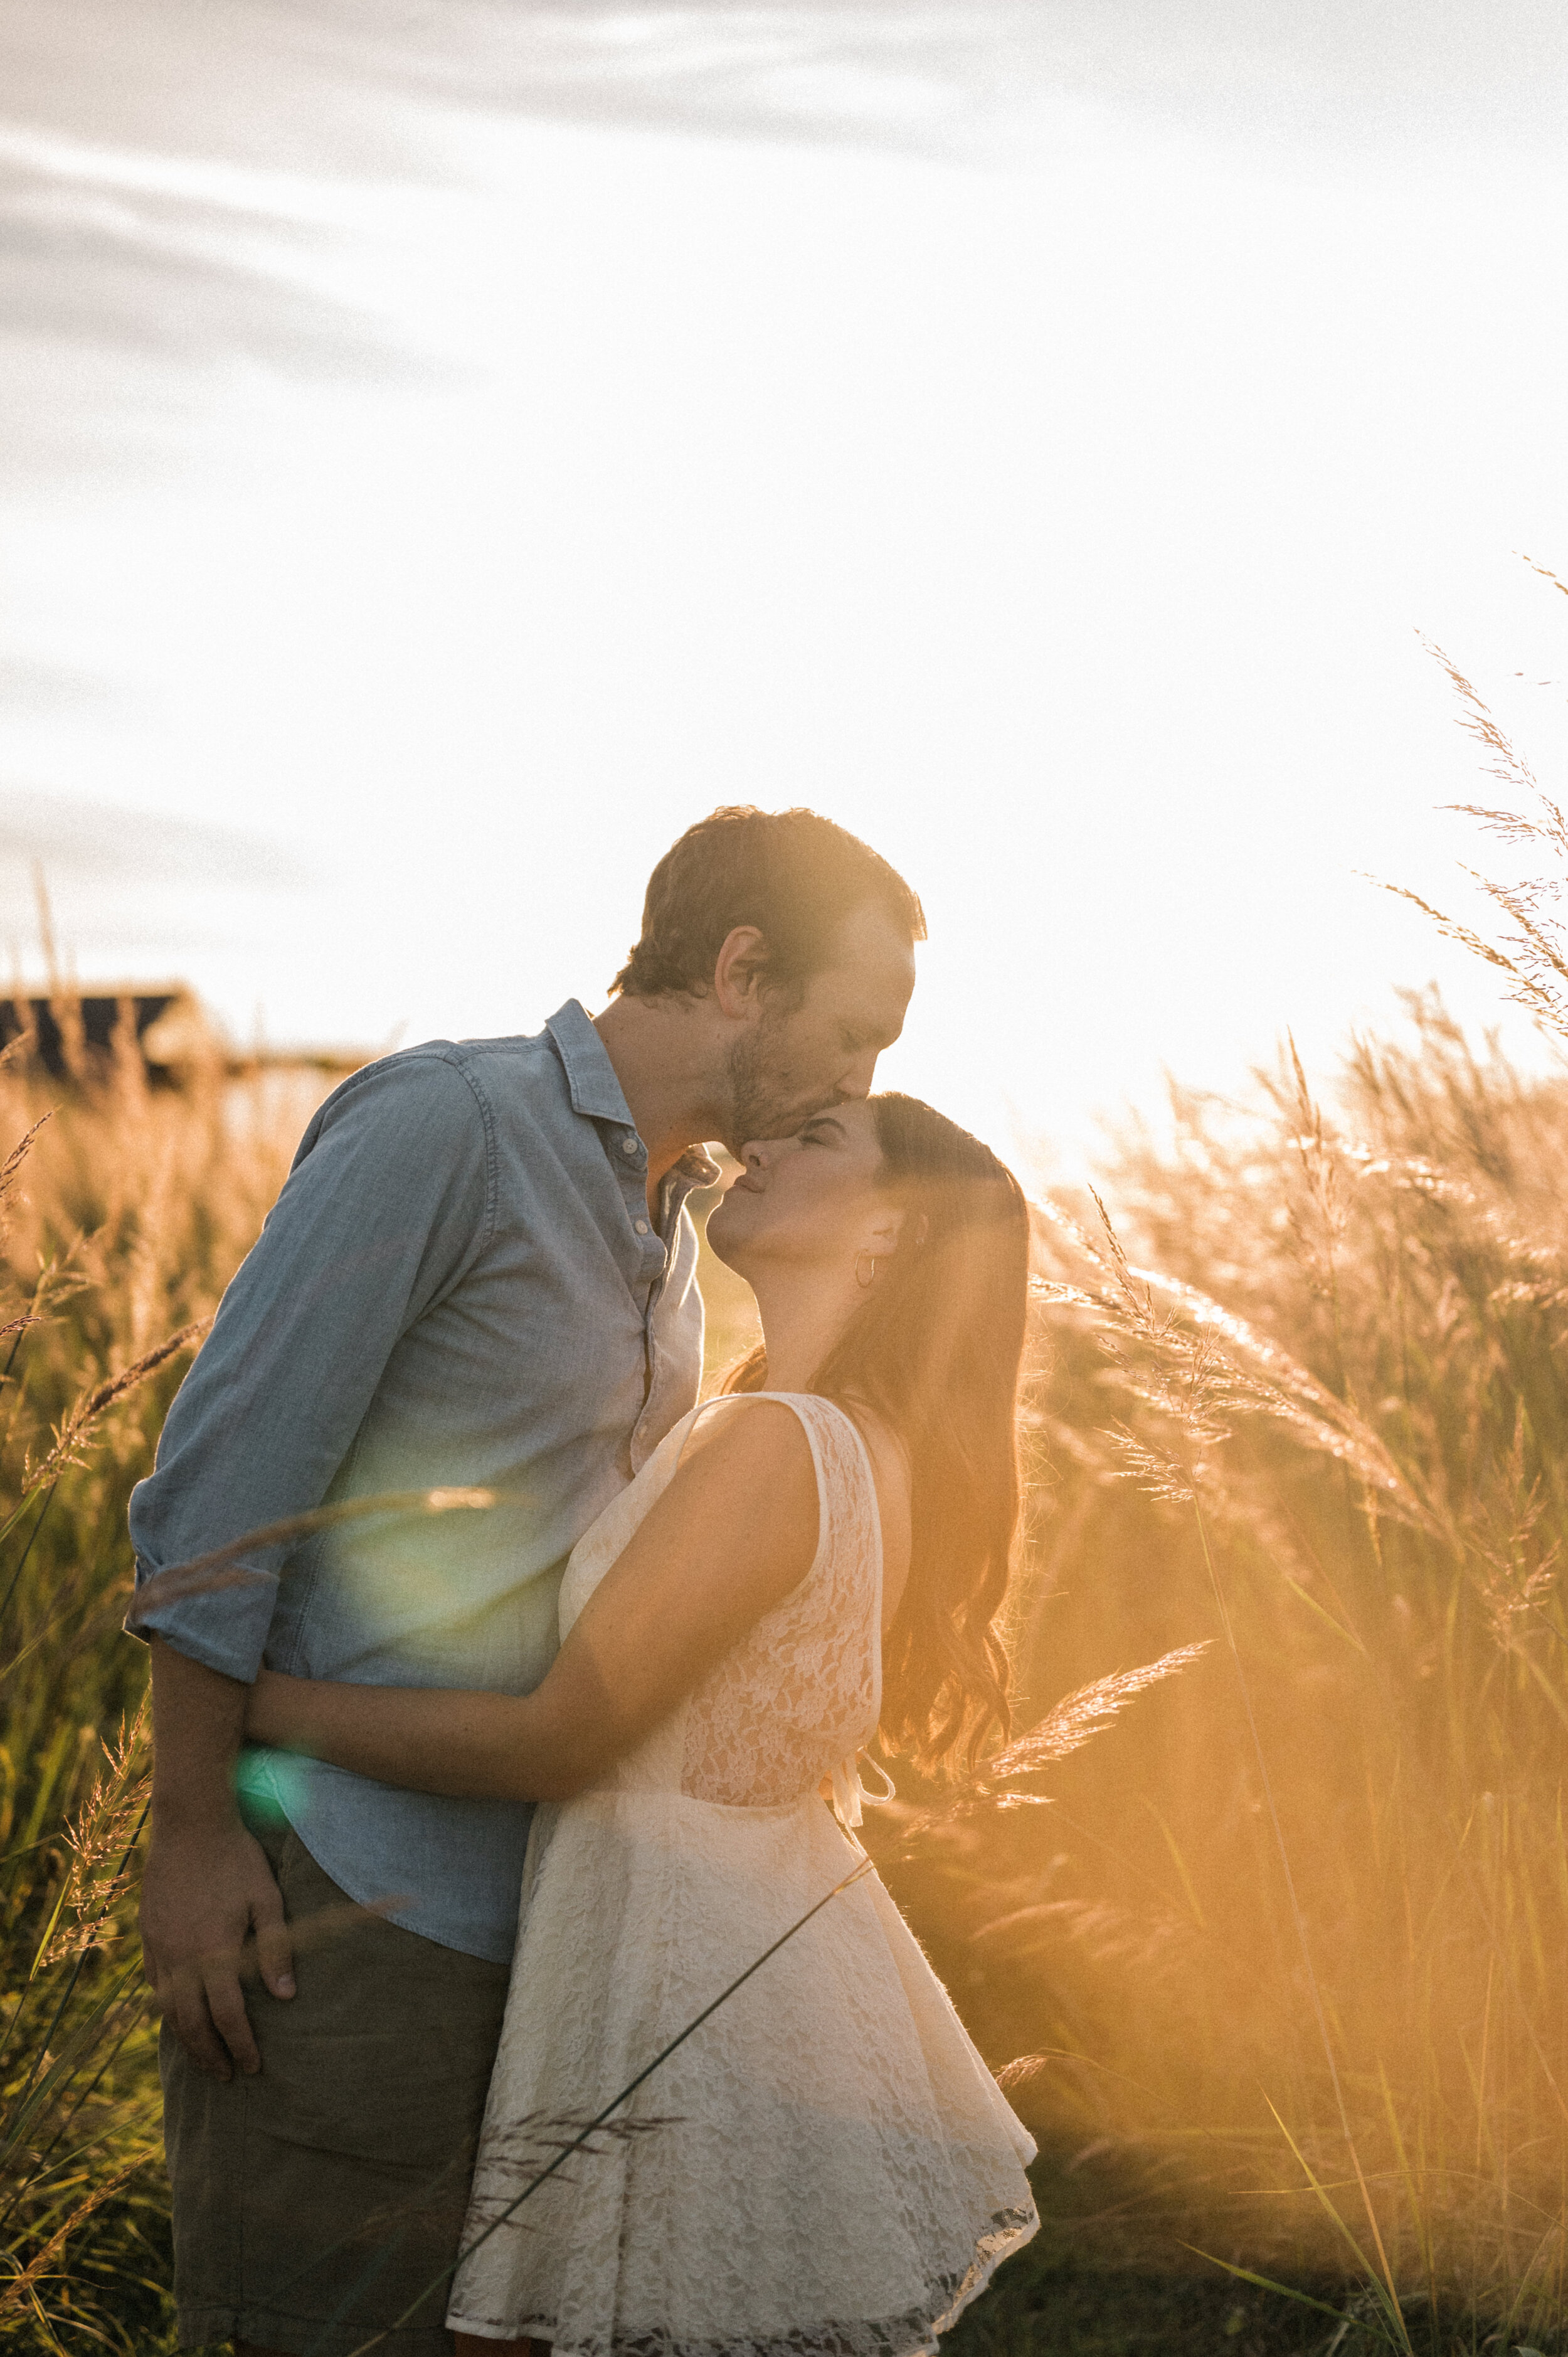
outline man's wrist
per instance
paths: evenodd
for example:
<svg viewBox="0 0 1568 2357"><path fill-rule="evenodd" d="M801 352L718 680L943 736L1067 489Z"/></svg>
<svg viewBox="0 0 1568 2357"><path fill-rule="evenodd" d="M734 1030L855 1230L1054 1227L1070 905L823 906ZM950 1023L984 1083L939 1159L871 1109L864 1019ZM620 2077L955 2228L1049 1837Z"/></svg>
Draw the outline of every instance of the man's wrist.
<svg viewBox="0 0 1568 2357"><path fill-rule="evenodd" d="M231 1773L225 1775L220 1783L204 1779L199 1789L162 1793L154 1789L150 1824L155 1835L217 1836L244 1831Z"/></svg>
<svg viewBox="0 0 1568 2357"><path fill-rule="evenodd" d="M156 1634L152 1645L155 1737L155 1763L152 1816L155 1836L231 1841L243 1833L234 1787L234 1768L243 1741L244 1713L249 1695L248 1684L191 1660Z"/></svg>

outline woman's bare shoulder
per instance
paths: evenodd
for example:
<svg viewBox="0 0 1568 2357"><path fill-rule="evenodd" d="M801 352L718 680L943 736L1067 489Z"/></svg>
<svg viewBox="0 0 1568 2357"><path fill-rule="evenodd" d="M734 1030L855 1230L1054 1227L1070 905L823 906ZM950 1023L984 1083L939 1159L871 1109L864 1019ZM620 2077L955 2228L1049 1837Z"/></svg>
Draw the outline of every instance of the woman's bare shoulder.
<svg viewBox="0 0 1568 2357"><path fill-rule="evenodd" d="M675 1478L665 1494L678 1511L753 1509L763 1500L781 1523L816 1523L817 1486L814 1457L800 1418L783 1399L765 1394L748 1394L717 1404L697 1417L683 1445Z"/></svg>
<svg viewBox="0 0 1568 2357"><path fill-rule="evenodd" d="M758 1392L720 1395L700 1408L681 1450L680 1466L682 1471L703 1458L714 1464L796 1461L808 1467L812 1463L811 1446L800 1415L781 1395Z"/></svg>

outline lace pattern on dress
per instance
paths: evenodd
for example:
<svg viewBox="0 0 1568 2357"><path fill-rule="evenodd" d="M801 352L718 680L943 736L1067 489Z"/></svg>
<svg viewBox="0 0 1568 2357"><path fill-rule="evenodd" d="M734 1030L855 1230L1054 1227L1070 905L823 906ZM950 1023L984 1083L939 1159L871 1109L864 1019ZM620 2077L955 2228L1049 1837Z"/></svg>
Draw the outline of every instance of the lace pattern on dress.
<svg viewBox="0 0 1568 2357"><path fill-rule="evenodd" d="M812 1447L819 1494L819 1544L805 1578L602 1785L539 1809L531 1840L528 1891L449 2322L481 2338L525 2336L554 2343L557 2357L934 2357L939 2335L1036 2222L1022 2166L1034 2151L875 1874L843 1882L856 1853L812 1795L829 1770L842 1807L854 1752L879 1715L881 1537L870 1464L854 1424L829 1402L775 1394L793 1407ZM678 1427L575 1548L561 1592L564 1628L674 1475L689 1426ZM518 2147L608 2108L646 2133L577 2154L503 2223L534 2163Z"/></svg>
<svg viewBox="0 0 1568 2357"><path fill-rule="evenodd" d="M820 1538L812 1565L799 1587L759 1621L693 1691L687 1705L682 1789L689 1797L736 1806L778 1806L809 1794L872 1737L880 1714L881 1530L874 1480L865 1442L843 1409L814 1395L771 1394L765 1396L793 1407L806 1430L817 1475Z"/></svg>
<svg viewBox="0 0 1568 2357"><path fill-rule="evenodd" d="M578 2333L562 2346L556 2319L541 2315L493 2319L509 2335L551 2342L557 2357L936 2357L940 2337L988 2286L997 2267L1038 2229L1038 2217L1032 2204L996 2212L976 2242L972 2261L966 2270L938 2276L929 2284L927 2301L895 2316L839 2321L825 2320L766 2337L731 2333L721 2341L686 2338L667 2330L618 2331L605 2340ZM470 2330L478 2319L467 2316L464 2327Z"/></svg>

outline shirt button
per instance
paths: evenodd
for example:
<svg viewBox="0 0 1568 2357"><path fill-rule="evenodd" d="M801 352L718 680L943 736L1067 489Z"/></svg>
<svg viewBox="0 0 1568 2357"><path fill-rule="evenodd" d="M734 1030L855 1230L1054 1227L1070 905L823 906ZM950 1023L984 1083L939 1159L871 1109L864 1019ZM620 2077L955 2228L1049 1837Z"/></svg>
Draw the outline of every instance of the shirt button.
<svg viewBox="0 0 1568 2357"><path fill-rule="evenodd" d="M638 1150L639 1141L635 1134L628 1134L622 1139L622 1152L628 1157L634 1156Z"/></svg>
<svg viewBox="0 0 1568 2357"><path fill-rule="evenodd" d="M638 1220L635 1224L636 1232L639 1235L646 1235L650 1232L649 1222L644 1220Z"/></svg>

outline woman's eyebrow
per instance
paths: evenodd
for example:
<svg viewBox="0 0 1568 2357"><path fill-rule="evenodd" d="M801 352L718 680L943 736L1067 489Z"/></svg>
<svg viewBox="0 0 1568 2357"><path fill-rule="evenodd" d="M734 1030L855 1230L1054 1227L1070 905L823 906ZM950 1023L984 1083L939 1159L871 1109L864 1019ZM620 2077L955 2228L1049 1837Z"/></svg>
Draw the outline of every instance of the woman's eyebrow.
<svg viewBox="0 0 1568 2357"><path fill-rule="evenodd" d="M811 1118L802 1127L807 1130L827 1127L834 1131L841 1140L846 1138L847 1134L843 1124L834 1116L825 1114Z"/></svg>

